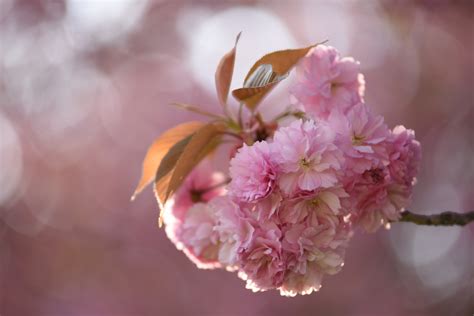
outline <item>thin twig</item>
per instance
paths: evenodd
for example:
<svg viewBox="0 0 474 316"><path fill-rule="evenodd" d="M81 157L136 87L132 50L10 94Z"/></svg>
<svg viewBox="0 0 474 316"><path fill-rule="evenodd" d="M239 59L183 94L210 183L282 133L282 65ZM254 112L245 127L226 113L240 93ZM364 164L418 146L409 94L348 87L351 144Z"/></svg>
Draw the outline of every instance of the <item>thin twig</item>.
<svg viewBox="0 0 474 316"><path fill-rule="evenodd" d="M437 214L427 215L416 214L407 210L402 212L399 222L410 222L418 225L439 226L455 226L453 225L463 226L468 224L474 221L474 211L464 213L460 213L452 212L448 211Z"/></svg>

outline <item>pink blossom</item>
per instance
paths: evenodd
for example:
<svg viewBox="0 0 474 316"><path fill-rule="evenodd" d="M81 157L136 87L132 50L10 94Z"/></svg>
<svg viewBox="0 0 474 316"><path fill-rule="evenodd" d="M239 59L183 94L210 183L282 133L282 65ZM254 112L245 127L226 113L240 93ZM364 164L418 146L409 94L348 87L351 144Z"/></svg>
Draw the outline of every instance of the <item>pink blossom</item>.
<svg viewBox="0 0 474 316"><path fill-rule="evenodd" d="M337 135L336 143L344 153L346 165L346 170L360 174L367 170L380 165L388 165L388 158L387 147L384 141L390 136L390 132L388 128L385 124L382 116L374 115L364 103L358 103L347 112L346 116L337 110L332 112L327 123L336 131Z"/></svg>
<svg viewBox="0 0 474 316"><path fill-rule="evenodd" d="M215 229L219 236L219 242L220 244L218 258L220 263L227 267L229 269L233 269L236 263L238 254L249 247L251 241L255 230L249 220L245 217L246 215L241 206L232 201L228 196L214 198L209 204L214 211L218 220Z"/></svg>
<svg viewBox="0 0 474 316"><path fill-rule="evenodd" d="M416 176L419 170L421 158L421 147L419 142L415 138L414 130L407 129L403 126L396 126L393 130L391 139L392 147L390 151L390 161L389 168L391 176L397 183L406 185L407 186L411 186L415 184L416 180Z"/></svg>
<svg viewBox="0 0 474 316"><path fill-rule="evenodd" d="M344 265L344 255L357 224L369 232L375 232L380 226L399 219L402 211L408 206L419 169L421 150L412 130L399 126L390 131L381 116L373 114L363 100L365 82L359 71L359 63L350 57L342 58L334 48L318 44L297 66L297 81L291 91L295 103L305 114L305 120L296 120L288 126L276 128L276 122L267 131L268 139L249 145L239 143L232 151L229 172L231 179L227 194L225 189L216 185L224 181L223 175L212 172L209 164L203 163L190 174L181 187L165 206L164 221L168 237L200 268L225 268L230 271L237 271L239 276L245 280L247 288L257 291L276 289L286 296L311 293L318 290L326 276L338 273ZM252 134L257 127L245 127L243 133Z"/></svg>
<svg viewBox="0 0 474 316"><path fill-rule="evenodd" d="M183 249L181 233L182 228L182 224L190 207L199 202L207 202L213 198L222 195L226 192L224 187L218 185L224 181L224 175L218 172L214 172L211 167L209 161L206 160L201 163L189 174L184 182L173 196L166 203L163 210L163 221L165 225L165 230L168 237L179 249Z"/></svg>
<svg viewBox="0 0 474 316"><path fill-rule="evenodd" d="M291 271L286 276L284 281L282 285L279 289L282 296L286 296L293 297L299 294L304 295L310 294L314 291L317 291L322 287L323 273L318 267L316 262L312 261L306 264L304 273L299 273Z"/></svg>
<svg viewBox="0 0 474 316"><path fill-rule="evenodd" d="M277 209L268 217L261 217L255 210L264 200L259 201L253 204L243 204L229 208L236 216L226 216L231 222L225 227L235 227L235 222L237 218L251 224L253 230L250 241L243 244L237 252L235 266L239 272L239 276L247 281L247 288L257 291L264 291L270 289L280 289L282 295L306 294L319 288L324 275L337 273L343 265L344 250L351 236L350 224L345 222L343 217L344 211L340 200L349 197L342 188L328 188L312 193L305 193L299 197L288 199L280 197L279 201L276 205ZM241 230L231 228L235 233ZM238 240L243 238L234 238Z"/></svg>
<svg viewBox="0 0 474 316"><path fill-rule="evenodd" d="M232 180L229 186L229 194L233 197L241 201L250 202L258 200L267 197L274 189L278 171L274 159L271 146L265 141L257 142L250 146L244 144L239 150L235 157L230 161L230 175Z"/></svg>
<svg viewBox="0 0 474 316"><path fill-rule="evenodd" d="M265 198L258 201L258 203L243 203L240 205L244 205L248 208L246 209L251 212L253 218L258 221L265 221L271 219L275 214L278 210L283 200L283 198L279 192L275 192Z"/></svg>
<svg viewBox="0 0 474 316"><path fill-rule="evenodd" d="M352 106L363 99L365 85L363 75L359 73L359 63L350 57L341 58L339 52L333 47L322 45L318 45L305 57L300 62L296 67L297 81L290 91L298 106L304 111L316 118L323 119L327 118L333 109L338 109L345 113Z"/></svg>
<svg viewBox="0 0 474 316"><path fill-rule="evenodd" d="M321 188L327 188L333 186L338 180L337 174L341 167L342 154L334 143L334 134L330 128L324 123L320 122L316 123L311 120L307 121L297 120L287 127L280 128L275 132L273 145L275 153L275 157L281 170L281 175L278 183L282 191L288 195L292 195L302 190L309 191Z"/></svg>
<svg viewBox="0 0 474 316"><path fill-rule="evenodd" d="M365 205L360 210L354 219L356 223L360 224L367 232L375 232L378 228L391 222L399 220L402 211L409 203L410 192L407 187L392 184L385 187L378 188L372 191L366 190L363 200Z"/></svg>
<svg viewBox="0 0 474 316"><path fill-rule="evenodd" d="M288 202L280 213L284 224L288 218L289 223L283 225L284 236L282 244L287 263L287 271L284 282L280 288L280 294L287 296L293 296L297 294L307 294L319 289L324 275L337 273L342 267L345 250L352 235L350 224L345 221L343 216L338 214L345 213L339 200L349 196L341 189L323 191L312 195L303 196ZM292 211L298 213L297 217L291 216Z"/></svg>
<svg viewBox="0 0 474 316"><path fill-rule="evenodd" d="M282 252L281 241L281 232L277 225L270 221L261 223L255 233L251 243L248 248L243 251L239 254L239 277L247 281L247 288L256 291L263 291L280 287L283 283L286 267Z"/></svg>
<svg viewBox="0 0 474 316"><path fill-rule="evenodd" d="M182 222L179 236L178 236L182 246L182 249L185 253L199 268L208 269L216 268L221 266L218 260L219 246L219 236L214 228L216 225L217 220L215 212L208 204L200 203L196 203L188 210Z"/></svg>
<svg viewBox="0 0 474 316"><path fill-rule="evenodd" d="M346 190L350 193L349 206L352 210L351 219L355 224L359 224L368 232L374 232L380 227L392 221L398 220L402 210L409 202L409 193L408 188L397 185L391 179L387 168L377 168L365 171L362 175L356 176L354 181L346 186Z"/></svg>
<svg viewBox="0 0 474 316"><path fill-rule="evenodd" d="M332 187L334 188L323 189L318 192L307 194L285 201L285 206L279 212L279 216L282 220L282 222L295 224L302 221L315 211L338 215L347 213L347 211L343 209L341 201L350 196L340 187ZM313 224L317 225L318 221Z"/></svg>
<svg viewBox="0 0 474 316"><path fill-rule="evenodd" d="M379 166L366 171L361 176L356 176L345 182L345 189L350 194L349 205L352 211L352 220L356 223L361 225L367 232L374 232L381 226L390 222L398 220L402 211L408 206L411 200L412 192L412 188L415 183L421 157L421 151L419 142L415 140L413 131L405 129L403 126L397 126L384 141L378 145L384 146L389 158L389 162L386 166L379 164Z"/></svg>
<svg viewBox="0 0 474 316"><path fill-rule="evenodd" d="M286 296L306 295L319 290L322 285L323 276L326 274L331 275L335 274L340 271L344 263L344 250L340 253L331 250L318 253L314 260L307 261L304 274L292 271L286 274L285 279L282 285L279 289L281 295Z"/></svg>
<svg viewBox="0 0 474 316"><path fill-rule="evenodd" d="M217 196L223 195L226 191L224 186L217 186L225 181L225 177L222 173L214 171L209 160L205 160L192 170L192 171L187 177L179 189L172 198L173 202L173 212L177 218L182 218L187 209L197 202L207 202Z"/></svg>
<svg viewBox="0 0 474 316"><path fill-rule="evenodd" d="M386 187L390 180L387 168L373 168L360 175L355 175L345 180L345 189L350 195L349 200L345 201L345 206L351 209L351 221L356 224L361 224L367 231L372 232L379 228L383 223L383 210L387 200ZM396 213L390 207L388 217L396 217Z"/></svg>

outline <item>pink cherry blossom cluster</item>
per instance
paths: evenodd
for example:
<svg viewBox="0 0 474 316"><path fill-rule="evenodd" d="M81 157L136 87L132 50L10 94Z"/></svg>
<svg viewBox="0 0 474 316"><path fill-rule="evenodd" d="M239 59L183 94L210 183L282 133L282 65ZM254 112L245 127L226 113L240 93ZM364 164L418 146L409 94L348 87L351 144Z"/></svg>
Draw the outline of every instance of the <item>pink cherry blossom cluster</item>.
<svg viewBox="0 0 474 316"><path fill-rule="evenodd" d="M305 114L305 119L296 119L287 126L279 126L272 137L240 148L230 162L229 174L231 181L226 189L216 185L225 179L224 175L212 171L208 163L201 164L190 174L181 188L165 206L164 221L168 237L200 268L224 268L235 272L247 282L247 287L255 291L278 289L282 295L308 294L320 288L323 276L338 273L344 264L344 254L355 228L359 226L371 233L384 225L399 219L401 212L409 203L421 156L420 145L415 139L413 131L399 125L390 131L381 116L375 115L364 102L364 79L359 70L359 63L350 58L341 58L335 48L318 45L296 66L297 81L291 89L291 97L297 108Z"/></svg>

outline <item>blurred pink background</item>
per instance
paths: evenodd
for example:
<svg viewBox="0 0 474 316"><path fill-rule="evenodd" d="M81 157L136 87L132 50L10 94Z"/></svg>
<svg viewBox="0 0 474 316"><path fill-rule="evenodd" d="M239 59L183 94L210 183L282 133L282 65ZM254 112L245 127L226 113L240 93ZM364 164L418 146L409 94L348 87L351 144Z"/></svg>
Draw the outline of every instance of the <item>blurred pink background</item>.
<svg viewBox="0 0 474 316"><path fill-rule="evenodd" d="M150 188L133 203L128 201L140 174L141 162L148 145L164 130L182 121L201 118L168 106L174 101L203 105L207 110L217 109L213 74L220 57L232 47L237 32L244 31L238 48L233 87L238 87L253 62L269 51L304 46L327 39L345 55L351 55L361 62L367 81L366 99L391 127L399 123L415 130L423 148L422 168L411 209L422 214L447 210L463 211L474 210L474 25L472 1L256 1L62 0L52 1L0 0L0 316L103 315L107 316L178 315L472 315L474 309L474 224L464 228L428 228L402 222L371 236L360 231L352 241L342 273L326 279L319 293L293 298L280 297L277 291L253 294L236 275L224 271L199 271L182 253L178 252L157 225L158 208ZM263 104L262 109L268 116L288 105L287 89L291 76Z"/></svg>

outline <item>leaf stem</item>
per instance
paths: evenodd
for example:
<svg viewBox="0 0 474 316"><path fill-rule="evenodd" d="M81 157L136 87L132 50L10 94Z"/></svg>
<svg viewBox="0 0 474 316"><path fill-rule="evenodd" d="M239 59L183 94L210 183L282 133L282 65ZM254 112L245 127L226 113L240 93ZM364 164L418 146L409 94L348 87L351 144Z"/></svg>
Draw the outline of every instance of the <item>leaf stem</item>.
<svg viewBox="0 0 474 316"><path fill-rule="evenodd" d="M243 105L245 105L241 102L239 105L238 114L238 124L242 130L244 128L243 125L243 117L242 119Z"/></svg>
<svg viewBox="0 0 474 316"><path fill-rule="evenodd" d="M398 222L410 222L418 225L437 226L463 226L468 224L474 221L474 211L463 213L459 213L447 211L438 214L426 215L412 213L411 211L406 210L401 213L401 217Z"/></svg>
<svg viewBox="0 0 474 316"><path fill-rule="evenodd" d="M198 191L202 194L205 193L206 193L213 190L226 185L230 183L232 179L228 178L223 181L209 187Z"/></svg>
<svg viewBox="0 0 474 316"><path fill-rule="evenodd" d="M219 115L217 115L201 109L196 106L182 103L171 103L171 105L177 107L177 108L192 112L202 115L221 120L225 119L225 118Z"/></svg>
<svg viewBox="0 0 474 316"><path fill-rule="evenodd" d="M241 141L243 141L243 138L238 134L231 132L227 131L223 131L225 132L222 132L222 134L231 136Z"/></svg>
<svg viewBox="0 0 474 316"><path fill-rule="evenodd" d="M292 116L298 119L303 118L305 117L305 113L301 111L299 111L287 110L276 116L272 121L277 122L287 117Z"/></svg>

